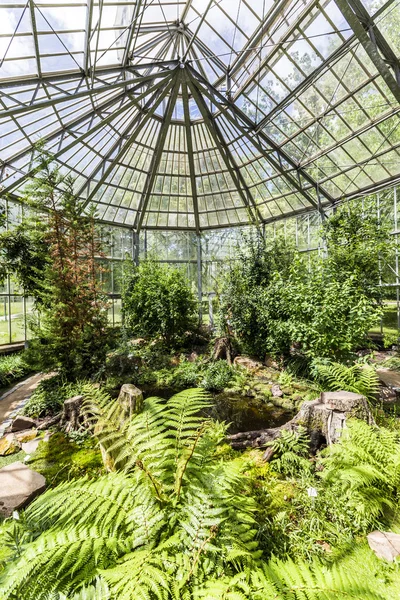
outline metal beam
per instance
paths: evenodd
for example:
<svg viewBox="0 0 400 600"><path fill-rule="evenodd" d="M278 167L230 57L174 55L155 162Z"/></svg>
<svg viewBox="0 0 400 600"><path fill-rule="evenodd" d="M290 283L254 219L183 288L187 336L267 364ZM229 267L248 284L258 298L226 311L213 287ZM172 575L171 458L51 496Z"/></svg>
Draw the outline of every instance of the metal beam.
<svg viewBox="0 0 400 600"><path fill-rule="evenodd" d="M287 179L295 189L305 197L308 202L318 209L318 204L308 191L303 188L300 177L312 186L318 196L319 187L316 181L311 177L288 155L271 139L263 132L257 132L255 123L240 109L232 102L229 101L194 69L188 64L188 68L194 81L203 95L209 98L214 105L219 108L222 114L250 141L275 169L279 173ZM320 190L329 203L334 203L335 199L329 195L326 191ZM283 161L296 172L298 179L289 171L283 168ZM278 158L273 157L274 152Z"/></svg>
<svg viewBox="0 0 400 600"><path fill-rule="evenodd" d="M199 92L191 78L189 78L188 83L189 88L198 107L202 115L204 122L208 129L216 145L227 168L237 190L245 206L249 212L249 222L262 221L262 217L258 210L256 203L233 157L229 151L222 137L217 124L209 111L205 101Z"/></svg>
<svg viewBox="0 0 400 600"><path fill-rule="evenodd" d="M121 147L111 162L109 166L104 172L101 178L90 193L83 206L83 210L90 203L95 195L119 161L125 154L129 148L135 141L142 129L150 119L162 101L167 96L173 85L173 81L170 81L160 93L159 89L146 103L142 111L134 120L130 125L129 129L135 128L130 135L128 139ZM109 158L119 148L121 141L121 137L113 145L110 149L107 155L82 186L76 194L81 195L85 188L89 185L91 181L98 173Z"/></svg>
<svg viewBox="0 0 400 600"><path fill-rule="evenodd" d="M87 9L86 14L85 33L84 52L83 63L83 69L86 76L88 76L91 65L90 48L91 36L92 22L93 16L94 0L87 0Z"/></svg>
<svg viewBox="0 0 400 600"><path fill-rule="evenodd" d="M250 55L254 53L256 56L260 50L259 46L262 46L262 42L265 35L269 35L272 28L278 19L284 18L284 12L288 6L292 3L292 0L277 0L272 6L270 11L261 22L254 34L248 41L241 52L231 65L230 71L230 76L233 77L245 64ZM215 87L218 87L224 83L224 78L221 78L214 82ZM263 15L259 15L261 19Z"/></svg>
<svg viewBox="0 0 400 600"><path fill-rule="evenodd" d="M336 4L364 48L368 56L386 83L396 100L400 103L400 77L399 62L386 40L379 30L362 4L357 0L335 0Z"/></svg>
<svg viewBox="0 0 400 600"><path fill-rule="evenodd" d="M156 92L165 84L163 80L142 93L139 97L115 111L106 118L100 120L95 126L90 128L84 133L77 137L71 142L53 155L55 159L71 149L77 144L82 142L86 137L90 136L98 130L127 110L133 105L137 105L140 113L144 111L138 103L151 93ZM63 130L58 130L49 136L42 138L45 144L54 139L66 131L86 120L93 113L92 109L90 112L80 117L71 123ZM35 168L22 175L19 179L8 186L2 189L2 194L6 193L18 186L25 180L31 177L38 172L38 168ZM10 163L28 154L34 150L33 145L10 159ZM98 110L104 110L110 107L117 99L122 99L125 93L119 98L114 98L101 107Z"/></svg>
<svg viewBox="0 0 400 600"><path fill-rule="evenodd" d="M171 71L161 71L156 74L153 73L146 76L142 76L132 79L120 79L113 83L102 85L97 88L88 88L75 92L65 92L65 96L57 96L36 102L21 106L13 107L0 112L0 118L6 118L20 114L43 109L63 102L74 101L78 98L80 98L109 91L121 87L134 86L134 89L129 90L131 93L156 78L169 76ZM84 78L80 80L80 84L87 80Z"/></svg>
<svg viewBox="0 0 400 600"><path fill-rule="evenodd" d="M165 142L178 95L182 79L180 69L178 69L175 75L175 79L161 126L149 169L144 186L140 202L137 211L133 228L138 232L140 232L151 193L164 147Z"/></svg>
<svg viewBox="0 0 400 600"><path fill-rule="evenodd" d="M196 233L199 234L200 230L199 213L197 191L195 170L193 150L193 145L191 129L189 102L187 85L185 81L182 85L182 96L184 113L184 117L187 145L187 151L191 184L195 223Z"/></svg>
<svg viewBox="0 0 400 600"><path fill-rule="evenodd" d="M136 25L136 22L140 15L140 11L142 4L143 0L137 0L135 5L131 22L128 30L128 34L126 44L122 61L122 65L125 66L128 64L129 58L130 48L133 38L135 30L137 31L138 29Z"/></svg>

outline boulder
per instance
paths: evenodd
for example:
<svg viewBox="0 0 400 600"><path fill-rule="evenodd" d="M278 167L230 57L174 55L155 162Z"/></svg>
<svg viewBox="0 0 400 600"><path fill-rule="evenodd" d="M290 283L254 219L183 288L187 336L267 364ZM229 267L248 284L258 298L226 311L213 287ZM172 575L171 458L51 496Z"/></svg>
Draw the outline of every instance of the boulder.
<svg viewBox="0 0 400 600"><path fill-rule="evenodd" d="M118 398L118 402L123 410L125 417L129 417L141 411L143 404L143 395L141 390L132 384L124 384L121 388Z"/></svg>
<svg viewBox="0 0 400 600"><path fill-rule="evenodd" d="M29 429L31 429L36 427L36 422L35 420L28 417L22 415L18 415L14 420L11 427L11 432L17 432Z"/></svg>
<svg viewBox="0 0 400 600"><path fill-rule="evenodd" d="M263 364L259 361L256 359L250 357L244 356L237 356L234 360L234 364L238 366L240 366L252 372L256 371L263 368Z"/></svg>
<svg viewBox="0 0 400 600"><path fill-rule="evenodd" d="M36 451L38 447L41 440L42 439L38 438L22 443L22 449L26 454L31 455Z"/></svg>
<svg viewBox="0 0 400 600"><path fill-rule="evenodd" d="M10 433L0 439L0 456L7 456L16 453L21 449L21 445L14 434Z"/></svg>
<svg viewBox="0 0 400 600"><path fill-rule="evenodd" d="M18 442L23 443L28 442L36 438L37 434L37 430L35 429L29 429L31 430L26 430L19 432L16 433L15 436L18 441Z"/></svg>
<svg viewBox="0 0 400 600"><path fill-rule="evenodd" d="M278 384L273 384L271 390L273 398L274 397L281 397L283 396L283 392Z"/></svg>
<svg viewBox="0 0 400 600"><path fill-rule="evenodd" d="M32 470L22 462L15 462L0 469L0 515L3 517L8 517L12 515L13 511L21 508L25 506L38 495L44 491L46 486L46 480L42 475Z"/></svg>
<svg viewBox="0 0 400 600"><path fill-rule="evenodd" d="M375 553L377 557L392 562L400 555L400 535L390 532L374 531L367 535L368 544Z"/></svg>

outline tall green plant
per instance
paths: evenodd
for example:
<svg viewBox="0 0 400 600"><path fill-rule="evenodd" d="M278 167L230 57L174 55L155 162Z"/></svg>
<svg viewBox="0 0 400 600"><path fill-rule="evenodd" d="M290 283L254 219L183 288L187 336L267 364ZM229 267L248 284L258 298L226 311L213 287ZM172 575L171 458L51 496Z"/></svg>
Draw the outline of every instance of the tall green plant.
<svg viewBox="0 0 400 600"><path fill-rule="evenodd" d="M195 323L196 303L193 293L181 272L175 268L157 263L150 259L145 261L136 267L131 263L127 263L125 270L123 297L123 310L125 325L132 330L135 334L152 338L161 336L168 345L172 345L180 339L185 332L193 328Z"/></svg>
<svg viewBox="0 0 400 600"><path fill-rule="evenodd" d="M91 375L104 362L106 354L107 306L105 297L102 293L99 278L101 267L98 259L102 254L93 211L85 215L83 202L74 194L74 179L64 176L52 165L51 157L42 156L40 160L40 170L26 189L26 202L34 212L17 229L17 237L22 235L27 242L20 249L13 247L11 258L11 246L2 246L10 264L20 265L16 272L25 291L35 294L40 315L40 325L34 325L35 337L26 356L31 365L45 371L57 369L69 379ZM34 286L25 262L27 249L38 259L33 262L33 275L36 279Z"/></svg>

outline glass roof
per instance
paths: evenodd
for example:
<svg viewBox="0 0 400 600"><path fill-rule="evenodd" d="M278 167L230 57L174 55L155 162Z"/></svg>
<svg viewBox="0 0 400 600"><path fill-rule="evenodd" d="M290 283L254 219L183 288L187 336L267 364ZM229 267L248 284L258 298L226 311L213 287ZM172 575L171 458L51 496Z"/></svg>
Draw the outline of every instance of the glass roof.
<svg viewBox="0 0 400 600"><path fill-rule="evenodd" d="M18 198L34 170L39 140L53 154L62 171L75 177L76 192L89 204L96 203L99 220L135 228L190 229L196 231L257 221L267 223L284 217L334 205L338 201L388 185L400 178L400 0L144 0L25 0L0 0L0 194Z"/></svg>

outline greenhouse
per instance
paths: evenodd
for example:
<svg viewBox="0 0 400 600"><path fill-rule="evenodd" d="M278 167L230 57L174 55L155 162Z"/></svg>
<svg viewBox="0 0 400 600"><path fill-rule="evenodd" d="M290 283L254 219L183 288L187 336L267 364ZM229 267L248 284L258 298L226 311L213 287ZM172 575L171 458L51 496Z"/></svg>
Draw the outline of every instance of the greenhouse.
<svg viewBox="0 0 400 600"><path fill-rule="evenodd" d="M0 0L0 600L400 600L400 0Z"/></svg>

